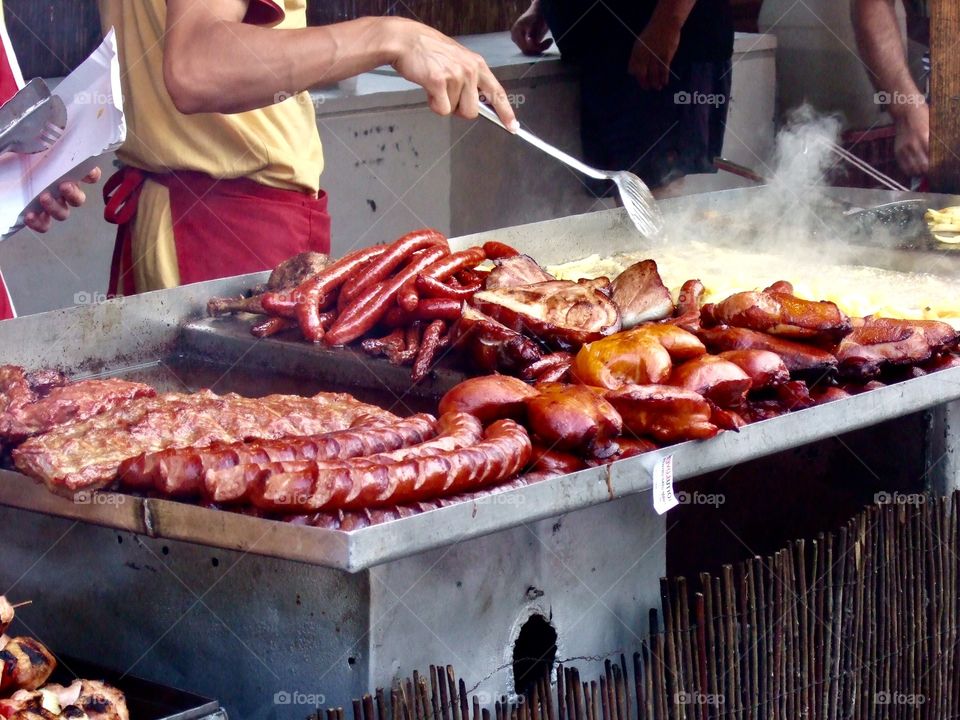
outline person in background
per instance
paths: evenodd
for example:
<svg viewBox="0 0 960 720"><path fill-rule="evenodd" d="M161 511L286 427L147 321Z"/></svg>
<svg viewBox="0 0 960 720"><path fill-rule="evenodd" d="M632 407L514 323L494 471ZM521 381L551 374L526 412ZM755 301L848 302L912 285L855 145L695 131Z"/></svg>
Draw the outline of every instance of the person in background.
<svg viewBox="0 0 960 720"><path fill-rule="evenodd" d="M65 220L70 216L70 207L80 207L85 201L85 194L76 182L64 182L59 187L59 198L50 193L43 193L38 200L43 210L39 213L28 212L24 217L24 222L27 227L36 232L47 232L54 220ZM2 0L0 0L0 105L11 99L24 84L21 71L7 32L3 14ZM0 320L10 319L16 316L14 305L9 295L0 268ZM96 169L83 181L93 183L99 180L100 170Z"/></svg>
<svg viewBox="0 0 960 720"><path fill-rule="evenodd" d="M925 76L929 71L929 52L914 52L923 56L923 69L911 70L907 50L904 46L896 16L894 0L852 0L851 14L860 53L880 98L888 99L887 109L894 121L896 131L895 154L900 168L909 176L921 176L927 172L929 165L929 107L926 101L927 92L918 86L918 79L925 86ZM929 11L925 0L903 0L907 18L907 31L910 48L929 48Z"/></svg>
<svg viewBox="0 0 960 720"><path fill-rule="evenodd" d="M534 0L512 27L512 38L524 54L541 54L552 44L545 34L551 30L564 60L576 62L581 74L581 129L583 153L587 162L602 169L635 171L660 197L679 192L679 180L687 174L714 172L713 159L721 155L730 89L734 30L729 0L613 0L597 3L587 0ZM613 190L607 182L602 192Z"/></svg>
<svg viewBox="0 0 960 720"><path fill-rule="evenodd" d="M481 93L487 97L507 125L516 123L505 93L482 58L432 28L398 17L370 17L319 27L306 27L306 0L144 0L133 3L122 0L98 0L104 29L117 28L129 136L118 154L125 166L108 184L107 218L120 225L112 272L111 292L131 293L262 270L303 251L330 251L330 224L326 195L320 188L323 154L313 104L305 90L322 83L328 85L383 65L392 65L403 77L425 87L432 111L475 118Z"/></svg>

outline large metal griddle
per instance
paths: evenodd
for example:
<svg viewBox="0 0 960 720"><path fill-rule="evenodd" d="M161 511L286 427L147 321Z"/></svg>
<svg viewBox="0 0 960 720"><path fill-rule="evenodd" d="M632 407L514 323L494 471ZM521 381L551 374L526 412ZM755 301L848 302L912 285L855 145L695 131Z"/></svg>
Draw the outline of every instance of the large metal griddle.
<svg viewBox="0 0 960 720"><path fill-rule="evenodd" d="M748 426L738 433L726 432L709 441L684 443L606 466L555 478L505 492L499 500L464 503L347 533L272 521L165 500L104 493L77 501L57 496L19 473L0 469L0 504L73 519L145 535L287 559L354 572L425 551L650 489L653 468L665 457L673 456L674 479L681 480L960 399L960 367ZM212 296L236 294L265 278L263 273L193 285L0 323L2 361L32 368L58 366L80 376L107 375L142 379L162 389L191 390L201 387L251 394L342 389L401 414L426 408L463 376L447 367L426 382L411 388L407 368L396 368L352 350L331 350L284 338L256 339L249 334L250 320L240 317L204 318L205 302ZM459 238L452 243L462 247L493 238L512 244L548 265L596 253L612 254L636 248L637 239L621 211L610 210ZM885 268L935 272L960 278L960 257L944 252L865 246L861 263ZM668 226L672 215L699 208L733 216L756 188L682 198L662 203ZM933 208L956 203L956 198L871 191L836 190L837 197L867 206L907 197L923 197Z"/></svg>

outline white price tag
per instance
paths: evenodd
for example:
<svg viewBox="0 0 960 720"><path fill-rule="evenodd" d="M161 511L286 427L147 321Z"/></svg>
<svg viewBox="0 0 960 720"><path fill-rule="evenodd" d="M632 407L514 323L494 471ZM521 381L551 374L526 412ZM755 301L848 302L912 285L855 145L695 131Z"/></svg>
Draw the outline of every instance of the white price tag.
<svg viewBox="0 0 960 720"><path fill-rule="evenodd" d="M662 515L680 503L674 494L673 481L673 456L669 455L657 461L652 474L654 507L657 513Z"/></svg>

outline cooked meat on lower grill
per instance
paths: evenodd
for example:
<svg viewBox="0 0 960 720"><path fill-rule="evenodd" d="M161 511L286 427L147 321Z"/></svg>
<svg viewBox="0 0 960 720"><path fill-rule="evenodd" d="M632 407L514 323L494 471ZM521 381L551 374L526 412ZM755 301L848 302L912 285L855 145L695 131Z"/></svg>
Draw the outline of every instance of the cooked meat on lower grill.
<svg viewBox="0 0 960 720"><path fill-rule="evenodd" d="M33 690L40 688L46 681L56 667L56 659L43 644L31 637L16 637L9 641L0 652L0 690L7 690L14 688Z"/></svg>
<svg viewBox="0 0 960 720"><path fill-rule="evenodd" d="M955 345L959 334L949 325L944 322L915 320L901 320L871 316L857 321L852 332L839 343L835 352L840 364L841 374L848 377L864 379L875 377L884 365L904 365L921 363L931 358L934 353Z"/></svg>
<svg viewBox="0 0 960 720"><path fill-rule="evenodd" d="M73 707L85 713L73 716L90 720L129 720L129 716L124 695L117 689L102 682L91 680L81 680L82 685L79 698L74 704L64 709L63 717L72 717L69 713Z"/></svg>
<svg viewBox="0 0 960 720"><path fill-rule="evenodd" d="M152 398L140 398L82 421L56 428L45 434L29 439L13 452L14 462L19 470L46 483L52 490L73 493L79 490L101 488L112 482L121 463L128 458L169 448L206 447L215 442L234 442L246 439L270 439L316 435L348 428L362 416L377 415L388 420L397 418L379 408L361 402L347 394L321 393L311 398L283 395L275 395L254 399L231 394L219 396L208 390L192 394L166 394Z"/></svg>
<svg viewBox="0 0 960 720"><path fill-rule="evenodd" d="M63 377L55 371L27 374L20 366L0 366L0 442L17 443L29 437L46 432L55 427L94 416L100 413L124 404L135 398L155 396L155 390L147 385L118 379L100 379L66 383Z"/></svg>

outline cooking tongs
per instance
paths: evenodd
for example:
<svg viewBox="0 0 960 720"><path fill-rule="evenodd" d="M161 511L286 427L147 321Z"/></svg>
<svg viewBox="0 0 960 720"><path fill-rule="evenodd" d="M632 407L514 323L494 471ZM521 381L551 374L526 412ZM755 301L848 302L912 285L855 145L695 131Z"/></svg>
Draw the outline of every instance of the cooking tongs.
<svg viewBox="0 0 960 720"><path fill-rule="evenodd" d="M67 111L63 100L59 97L51 94L50 89L42 79L37 78L30 81L0 108L0 153L11 152L22 154L35 154L49 149L60 139L67 124Z"/></svg>
<svg viewBox="0 0 960 720"><path fill-rule="evenodd" d="M663 217L655 199L647 185L635 174L624 171L604 171L593 168L553 146L526 130L520 128L514 134L528 143L585 175L598 180L609 180L615 183L628 216L641 234L650 238L657 238L663 227ZM495 112L487 105L480 103L479 108L480 115L502 128L506 129Z"/></svg>

